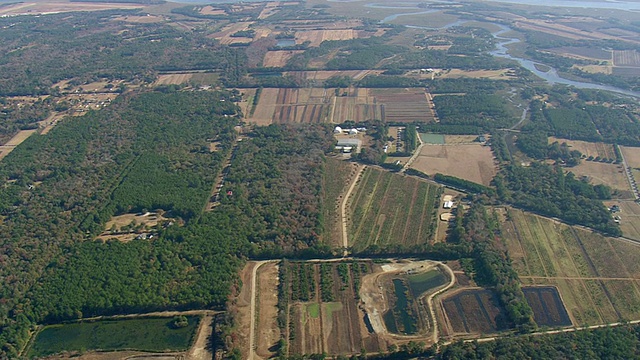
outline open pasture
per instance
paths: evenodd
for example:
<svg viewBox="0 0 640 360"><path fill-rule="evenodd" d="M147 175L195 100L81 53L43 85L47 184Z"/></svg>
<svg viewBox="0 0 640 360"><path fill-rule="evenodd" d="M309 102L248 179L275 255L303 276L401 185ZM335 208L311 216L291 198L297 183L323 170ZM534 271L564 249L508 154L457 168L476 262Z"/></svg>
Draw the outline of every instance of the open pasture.
<svg viewBox="0 0 640 360"><path fill-rule="evenodd" d="M621 221L620 224L620 228L623 232L623 236L640 241L640 204L630 200L625 201L606 201L605 205L609 207L614 205L618 205L621 211L615 214L615 215L620 217ZM637 174L635 179L639 178Z"/></svg>
<svg viewBox="0 0 640 360"><path fill-rule="evenodd" d="M594 161L588 161L582 160L580 164L566 170L574 173L578 177L584 177L588 178L589 182L594 185L601 184L607 185L613 189L620 190L620 196L617 198L628 199L633 199L633 195L627 178L624 171L622 164L603 163Z"/></svg>
<svg viewBox="0 0 640 360"><path fill-rule="evenodd" d="M157 80L155 81L153 85L178 85L183 84L188 82L194 74L192 73L176 73L174 74L163 74L159 75Z"/></svg>
<svg viewBox="0 0 640 360"><path fill-rule="evenodd" d="M640 147L636 147L620 146L621 151L628 165L629 166L633 168L640 168Z"/></svg>
<svg viewBox="0 0 640 360"><path fill-rule="evenodd" d="M287 283L285 292L287 307L285 316L287 324L285 331L288 338L290 354L316 353L339 354L357 354L364 348L368 353L384 350L376 334L369 332L364 321L364 313L358 308L359 292L362 277L373 271L373 263L364 261L359 262L322 263L300 262L282 262L280 274L281 280Z"/></svg>
<svg viewBox="0 0 640 360"><path fill-rule="evenodd" d="M411 246L429 243L433 241L437 224L436 215L442 188L410 177L406 177L372 168L366 168L348 202L349 213L348 220L349 245L357 252L373 245L384 247L405 246Z"/></svg>
<svg viewBox="0 0 640 360"><path fill-rule="evenodd" d="M423 146L420 153L416 159L411 165L412 168L430 175L438 173L457 177L484 185L489 185L491 181L496 174L497 170L490 147L477 144L447 145L427 145Z"/></svg>
<svg viewBox="0 0 640 360"><path fill-rule="evenodd" d="M570 150L576 150L581 152L584 156L596 158L596 157L608 159L616 159L615 151L613 145L599 142L590 142L575 140L570 140L553 137L549 137L548 142L550 144L556 142L560 144L565 143L569 146Z"/></svg>
<svg viewBox="0 0 640 360"><path fill-rule="evenodd" d="M61 1L42 2L38 1L24 2L13 2L0 8L0 16L32 15L79 11L97 11L115 9L139 9L148 7L149 6L141 3L127 3L89 2L76 2L59 0Z"/></svg>
<svg viewBox="0 0 640 360"><path fill-rule="evenodd" d="M503 235L515 269L524 284L552 286L556 286L574 325L590 325L614 322L624 319L629 320L640 319L640 289L637 260L640 255L640 246L603 236L585 229L572 227L558 222L509 208L507 219L503 225Z"/></svg>

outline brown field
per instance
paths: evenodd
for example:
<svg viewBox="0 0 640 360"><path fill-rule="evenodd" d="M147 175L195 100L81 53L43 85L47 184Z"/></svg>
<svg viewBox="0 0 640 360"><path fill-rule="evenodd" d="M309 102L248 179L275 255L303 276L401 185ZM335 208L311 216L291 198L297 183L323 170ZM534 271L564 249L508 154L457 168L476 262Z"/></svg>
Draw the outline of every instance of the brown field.
<svg viewBox="0 0 640 360"><path fill-rule="evenodd" d="M377 335L368 331L364 321L364 313L358 307L358 289L363 275L370 273L374 265L369 262L356 262L348 263L348 275L344 284L338 272L338 263L322 264L308 262L304 263L287 262L280 265L288 268L289 283L288 294L289 298L287 328L290 354L321 353L325 352L330 355L341 354L358 354L363 348L368 352L375 352L387 349L379 339ZM330 301L323 301L321 295L322 287L320 279L322 266L327 266L331 284L328 290L334 298ZM301 292L310 295L308 301L298 301L295 295ZM306 289L311 282L315 284L309 293Z"/></svg>
<svg viewBox="0 0 640 360"><path fill-rule="evenodd" d="M248 120L257 124L284 123L294 122L297 123L320 123L328 121L330 105L330 100L333 95L331 89L314 88L296 89L291 89L284 88L280 89L263 89L258 104L254 113Z"/></svg>
<svg viewBox="0 0 640 360"><path fill-rule="evenodd" d="M440 78L486 78L494 80L507 80L514 79L513 69L485 70L470 70L454 69L450 69L443 72L439 72L435 74L435 77ZM424 74L430 77L431 77L431 74Z"/></svg>
<svg viewBox="0 0 640 360"><path fill-rule="evenodd" d="M178 74L163 74L159 75L157 80L152 84L156 86L159 85L170 85L174 84L178 85L181 84L186 83L190 80L194 73L180 73Z"/></svg>
<svg viewBox="0 0 640 360"><path fill-rule="evenodd" d="M277 306L278 300L277 293L272 290L277 289L279 281L278 274L278 265L274 263L266 263L259 270L257 278L257 307L259 310L256 326L257 332L255 337L256 341L256 353L260 356L266 358L273 354L269 349L277 343L280 338L280 332L277 322L278 311Z"/></svg>
<svg viewBox="0 0 640 360"><path fill-rule="evenodd" d="M522 289L528 304L530 305L533 311L535 323L539 326L568 326L573 325L571 321L557 289L555 287L547 286L542 287L538 286L533 287L525 287Z"/></svg>
<svg viewBox="0 0 640 360"><path fill-rule="evenodd" d="M57 13L79 11L96 11L114 9L138 9L147 7L147 5L142 4L120 3L96 3L80 2L58 1L52 2L19 2L6 6L0 7L0 16L3 15L13 16L18 15L31 15Z"/></svg>
<svg viewBox="0 0 640 360"><path fill-rule="evenodd" d="M570 150L577 150L587 157L593 156L594 158L596 157L614 159L616 158L615 151L612 144L588 142L584 141L561 139L562 138L549 137L549 144L556 142L560 144L565 143L570 147Z"/></svg>
<svg viewBox="0 0 640 360"><path fill-rule="evenodd" d="M249 21L251 22L236 22L226 26L218 32L217 32L208 36L210 37L219 40L221 43L226 45L236 43L248 43L252 41L250 38L236 37L229 36L239 31L248 30L250 25L251 25L255 22Z"/></svg>
<svg viewBox="0 0 640 360"><path fill-rule="evenodd" d="M423 146L420 154L411 165L412 168L430 175L437 173L454 176L481 184L488 185L496 174L497 170L490 147L477 144L468 144L466 145L427 145Z"/></svg>
<svg viewBox="0 0 640 360"><path fill-rule="evenodd" d="M301 31L296 33L296 43L303 43L306 41L310 41L310 46L319 46L323 41L332 40L349 40L357 37L357 31L350 29L343 29L339 30L317 30Z"/></svg>
<svg viewBox="0 0 640 360"><path fill-rule="evenodd" d="M202 8L199 12L200 14L207 15L226 15L226 14L225 10L217 8L215 8L209 5L203 7Z"/></svg>
<svg viewBox="0 0 640 360"><path fill-rule="evenodd" d="M450 145L473 144L478 144L477 140L478 136L474 135L444 135L445 143L446 144ZM485 137L489 138L489 136L485 134Z"/></svg>
<svg viewBox="0 0 640 360"><path fill-rule="evenodd" d="M602 163L594 161L587 161L583 159L579 165L577 166L566 169L566 170L574 173L578 177L587 177L592 184L603 184L617 190L621 190L622 199L629 198L634 198L622 164Z"/></svg>
<svg viewBox="0 0 640 360"><path fill-rule="evenodd" d="M3 145L0 145L0 160L7 156L10 152L23 142L30 136L38 130L21 130Z"/></svg>
<svg viewBox="0 0 640 360"><path fill-rule="evenodd" d="M628 243L614 238L608 238L584 229L572 227L561 223L513 209L508 209L508 216L503 225L503 235L515 269L524 284L553 286L557 288L574 325L593 325L614 322L621 319L632 320L640 319L640 306L627 306L640 302L640 287L638 283L640 271L637 260L640 255L640 245Z"/></svg>
<svg viewBox="0 0 640 360"><path fill-rule="evenodd" d="M559 24L558 21L551 20L528 19L518 16L518 19L514 22L514 26L525 29L542 32L557 36L568 38L575 40L603 40L607 39L614 40L618 40L635 43L640 43L637 39L630 39L623 37L612 35L597 31L591 31L587 32L571 26L571 23Z"/></svg>
<svg viewBox="0 0 640 360"><path fill-rule="evenodd" d="M451 335L456 334L485 334L507 329L507 323L506 312L500 305L496 294L492 290L478 289L463 290L449 296L441 300L441 306L444 311L445 321L443 325L445 334Z"/></svg>
<svg viewBox="0 0 640 360"><path fill-rule="evenodd" d="M335 123L341 123L347 120L352 120L358 122L383 118L381 105L377 103L376 99L370 95L370 89L362 88L355 88L347 90L347 96L342 96L334 97L333 100L334 107L330 118L330 122Z"/></svg>
<svg viewBox="0 0 640 360"><path fill-rule="evenodd" d="M453 45L431 45L427 47L429 48L427 49L432 50L439 50L444 51L449 50L449 48Z"/></svg>
<svg viewBox="0 0 640 360"><path fill-rule="evenodd" d="M640 53L635 50L613 50L613 61L615 66L623 66L640 67Z"/></svg>
<svg viewBox="0 0 640 360"><path fill-rule="evenodd" d="M412 88L407 89L371 89L370 92L382 106L383 112L382 120L389 123L404 122L423 122L427 123L436 121L435 114L433 110L434 106L431 100L430 94L425 92L424 89Z"/></svg>
<svg viewBox="0 0 640 360"><path fill-rule="evenodd" d="M621 151L628 165L629 166L633 168L640 168L640 147L636 147L620 146Z"/></svg>
<svg viewBox="0 0 640 360"><path fill-rule="evenodd" d="M381 70L349 70L345 71L295 71L285 72L284 75L289 76L295 77L299 79L310 80L319 80L323 81L335 76L348 76L355 80L360 80L368 75L378 75L384 71Z"/></svg>
<svg viewBox="0 0 640 360"><path fill-rule="evenodd" d="M268 51L265 56L263 60L263 67L280 67L284 66L289 59L295 55L303 52L303 50L282 50L280 51Z"/></svg>
<svg viewBox="0 0 640 360"><path fill-rule="evenodd" d="M276 104L276 100L278 96L280 89L264 88L260 95L259 101L257 105L253 114L248 117L247 121L254 123L258 125L268 125L272 123L273 116L275 111Z"/></svg>

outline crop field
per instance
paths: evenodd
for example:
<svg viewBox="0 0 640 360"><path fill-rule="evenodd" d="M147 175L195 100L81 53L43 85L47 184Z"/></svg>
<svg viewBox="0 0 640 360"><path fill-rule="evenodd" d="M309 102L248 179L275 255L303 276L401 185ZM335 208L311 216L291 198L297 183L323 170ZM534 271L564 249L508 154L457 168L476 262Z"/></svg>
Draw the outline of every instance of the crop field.
<svg viewBox="0 0 640 360"><path fill-rule="evenodd" d="M377 103L381 104L383 110L382 115L382 120L391 123L404 123L421 122L428 123L436 121L433 103L429 95L423 89L411 88L409 89L371 89L370 94L375 97Z"/></svg>
<svg viewBox="0 0 640 360"><path fill-rule="evenodd" d="M571 321L564 305L556 288L548 286L542 287L535 286L537 287L524 287L522 290L526 298L527 302L531 307L533 311L535 323L539 326L547 326L551 327L566 326L572 325Z"/></svg>
<svg viewBox="0 0 640 360"><path fill-rule="evenodd" d="M288 60L295 55L303 52L303 50L279 50L277 51L268 51L265 55L263 62L263 67L281 67L285 66Z"/></svg>
<svg viewBox="0 0 640 360"><path fill-rule="evenodd" d="M258 103L255 108L253 115L249 117L248 121L253 122L259 125L267 125L271 123L322 123L328 120L330 105L330 99L333 94L330 89L313 88L297 89L282 88L282 89L265 88L261 92Z"/></svg>
<svg viewBox="0 0 640 360"><path fill-rule="evenodd" d="M457 177L484 185L489 185L494 176L497 174L497 170L490 147L477 144L447 145L427 145L423 146L419 155L411 165L412 168L430 175L440 173Z"/></svg>
<svg viewBox="0 0 640 360"><path fill-rule="evenodd" d="M322 200L323 207L322 214L324 232L323 241L335 247L339 247L343 245L342 234L340 207L344 196L347 190L346 189L354 177L358 174L359 166L353 163L339 160L334 158L328 157L325 163L325 170L323 176L323 185Z"/></svg>
<svg viewBox="0 0 640 360"><path fill-rule="evenodd" d="M170 85L174 84L179 85L185 83L189 81L193 75L192 73L178 73L176 74L163 74L159 75L157 80L155 81L153 85Z"/></svg>
<svg viewBox="0 0 640 360"><path fill-rule="evenodd" d="M285 291L281 292L280 303L287 304L283 315L287 324L285 330L288 340L290 354L326 353L330 355L335 354L355 354L364 349L368 352L379 352L382 346L376 334L370 333L365 325L363 312L358 308L358 293L362 277L372 271L373 263L366 262L317 263L284 262L281 266L280 274L281 280L286 279Z"/></svg>
<svg viewBox="0 0 640 360"><path fill-rule="evenodd" d="M173 324L173 318L144 318L121 320L107 320L46 326L38 333L32 346L29 350L29 357L39 357L67 351L77 351L98 350L109 351L126 349L159 352L170 350L181 351L189 347L197 329L200 318L196 316L187 316L188 323L186 327L176 328Z"/></svg>
<svg viewBox="0 0 640 360"><path fill-rule="evenodd" d="M370 120L380 120L383 116L383 108L381 104L378 104L376 98L371 95L371 90L364 88L357 88L349 90L346 96L341 96L335 97L335 103L331 118L331 122L337 123L341 123L347 120L352 120L358 122Z"/></svg>
<svg viewBox="0 0 640 360"><path fill-rule="evenodd" d="M323 41L332 40L350 40L356 38L358 34L356 30L350 29L342 29L338 30L316 30L302 31L296 32L296 41L303 44L306 40L310 42L310 46L315 47L320 45Z"/></svg>
<svg viewBox="0 0 640 360"><path fill-rule="evenodd" d="M635 50L613 50L613 61L615 66L623 66L636 67L640 67L640 53Z"/></svg>
<svg viewBox="0 0 640 360"><path fill-rule="evenodd" d="M505 310L500 306L497 296L493 291L484 289L473 289L471 290L463 290L456 293L441 300L442 306L446 319L444 325L444 333L450 335L461 333L484 334L497 332L508 328L508 324Z"/></svg>
<svg viewBox="0 0 640 360"><path fill-rule="evenodd" d="M550 49L549 51L563 56L570 57L591 59L600 60L612 60L612 54L610 50L604 50L600 48L578 47L574 47L567 46Z"/></svg>
<svg viewBox="0 0 640 360"><path fill-rule="evenodd" d="M349 245L356 251L361 251L372 245L383 246L390 246L397 245L410 246L428 243L433 241L437 224L436 215L442 188L411 178L371 168L367 168L359 180L357 185L348 202L349 211L348 220Z"/></svg>
<svg viewBox="0 0 640 360"><path fill-rule="evenodd" d="M640 246L612 238L608 238L584 229L576 228L544 218L528 214L518 210L508 209L508 219L503 225L503 238L506 242L514 267L523 283L533 285L556 286L572 321L576 325L611 323L621 319L632 320L640 319L640 290L638 260L640 253Z"/></svg>
<svg viewBox="0 0 640 360"><path fill-rule="evenodd" d="M615 75L626 77L636 77L640 76L640 67L614 67L611 72Z"/></svg>
<svg viewBox="0 0 640 360"><path fill-rule="evenodd" d="M261 92L259 96L258 102L253 113L249 117L248 122L254 123L258 125L268 125L272 123L276 105L276 100L278 96L280 89L268 88L264 88Z"/></svg>

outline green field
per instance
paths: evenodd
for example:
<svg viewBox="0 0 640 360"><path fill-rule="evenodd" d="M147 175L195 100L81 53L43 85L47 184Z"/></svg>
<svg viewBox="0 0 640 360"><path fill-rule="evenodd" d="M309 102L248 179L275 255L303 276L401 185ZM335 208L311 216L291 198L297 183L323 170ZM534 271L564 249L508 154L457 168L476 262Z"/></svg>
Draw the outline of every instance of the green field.
<svg viewBox="0 0 640 360"><path fill-rule="evenodd" d="M582 229L576 228L517 210L508 209L508 219L503 226L504 231L503 236L507 244L510 256L522 282L526 285L552 285L557 287L570 315L577 325L589 325L616 322L620 320L640 320L640 277L638 266L640 255L640 246L631 244Z"/></svg>
<svg viewBox="0 0 640 360"><path fill-rule="evenodd" d="M445 139L444 135L440 134L428 133L421 133L419 134L420 136L422 141L427 144L436 144L441 145L445 144Z"/></svg>
<svg viewBox="0 0 640 360"><path fill-rule="evenodd" d="M349 200L350 210L348 226L349 243L356 252L362 251L371 246L388 247L390 251L399 246L406 248L431 242L437 225L436 220L437 205L443 188L420 181L414 178L399 175L371 168L366 168Z"/></svg>
<svg viewBox="0 0 640 360"><path fill-rule="evenodd" d="M95 350L135 350L161 352L166 351L183 351L189 347L196 332L200 318L196 316L189 316L187 327L173 328L173 318L145 318L122 320L107 320L45 326L37 335L33 345L29 352L29 357L39 357L64 352Z"/></svg>

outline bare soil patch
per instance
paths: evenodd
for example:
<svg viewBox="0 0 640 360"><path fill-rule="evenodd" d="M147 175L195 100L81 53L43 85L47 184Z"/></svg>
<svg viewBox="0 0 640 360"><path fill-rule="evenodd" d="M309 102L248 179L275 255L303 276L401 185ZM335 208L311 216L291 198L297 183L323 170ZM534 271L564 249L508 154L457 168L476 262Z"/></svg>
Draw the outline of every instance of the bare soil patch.
<svg viewBox="0 0 640 360"><path fill-rule="evenodd" d="M257 105L253 114L249 117L248 121L262 126L271 124L275 110L276 105L276 101L278 97L279 89L269 88L264 88L260 94L259 101Z"/></svg>
<svg viewBox="0 0 640 360"><path fill-rule="evenodd" d="M8 15L12 16L19 15L29 15L46 14L79 11L97 11L113 9L134 9L145 8L148 6L143 4L119 3L101 3L58 1L52 2L20 2L0 8L0 15Z"/></svg>
<svg viewBox="0 0 640 360"><path fill-rule="evenodd" d="M311 46L319 46L323 41L330 40L349 40L357 37L357 31L350 29L342 29L338 30L313 30L297 32L296 35L296 43L303 43L309 41Z"/></svg>
<svg viewBox="0 0 640 360"><path fill-rule="evenodd" d="M172 220L163 216L162 214L153 212L149 212L142 214L125 214L113 217L106 223L104 232L98 236L98 239L105 241L114 238L118 239L119 241L126 242L134 239L140 234L144 234L148 233L161 222L168 222Z"/></svg>
<svg viewBox="0 0 640 360"><path fill-rule="evenodd" d="M437 173L454 176L481 184L485 185L489 185L494 176L497 174L497 170L490 147L477 144L470 144L466 145L424 145L419 155L410 167L430 175Z"/></svg>

